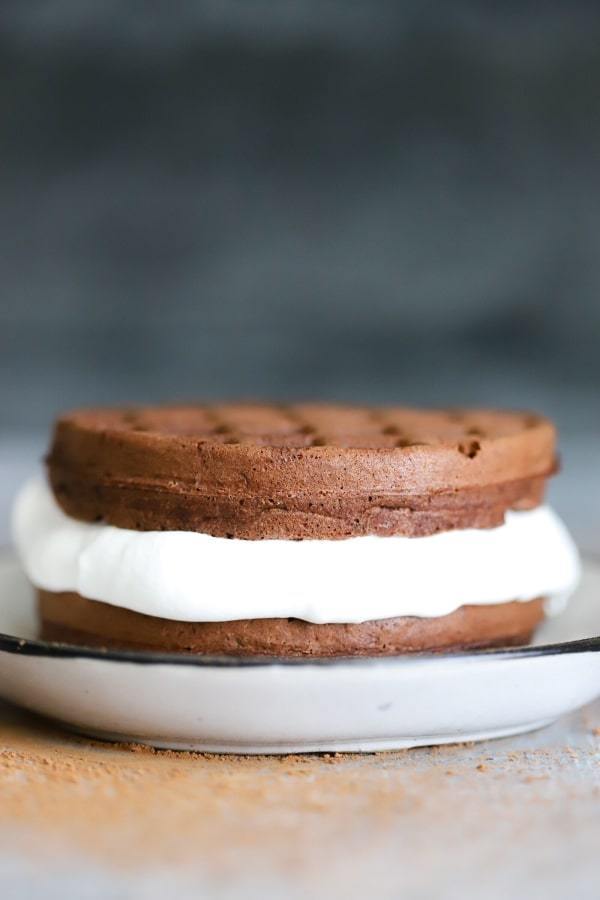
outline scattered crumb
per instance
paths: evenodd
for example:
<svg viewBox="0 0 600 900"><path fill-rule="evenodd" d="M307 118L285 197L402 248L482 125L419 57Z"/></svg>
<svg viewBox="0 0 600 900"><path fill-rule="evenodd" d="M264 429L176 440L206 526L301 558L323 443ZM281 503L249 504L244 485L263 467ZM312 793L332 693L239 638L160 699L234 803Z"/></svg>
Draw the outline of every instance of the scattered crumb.
<svg viewBox="0 0 600 900"><path fill-rule="evenodd" d="M600 790L573 776L577 763L564 765L570 758L587 764L594 782L598 780L597 746L588 738L586 747L566 746L510 748L510 743L479 745L472 743L364 754L331 752L318 754L274 756L240 756L153 748L136 742L110 743L71 735L47 723L7 710L0 717L0 829L35 857L45 853L87 854L115 867L145 866L149 857L159 864L200 864L220 875L257 862L323 872L323 861L332 849L354 845L358 834L368 853L385 844L393 830L433 827L453 832L457 806L468 809L470 828L489 820L490 814L514 817L516 825L526 821L528 804L505 786L540 784L520 791L535 803L553 809L562 823L562 808L567 796L577 800L578 808L597 802ZM591 720L583 731L600 736L600 728ZM479 780L477 774L489 772L487 779Z"/></svg>

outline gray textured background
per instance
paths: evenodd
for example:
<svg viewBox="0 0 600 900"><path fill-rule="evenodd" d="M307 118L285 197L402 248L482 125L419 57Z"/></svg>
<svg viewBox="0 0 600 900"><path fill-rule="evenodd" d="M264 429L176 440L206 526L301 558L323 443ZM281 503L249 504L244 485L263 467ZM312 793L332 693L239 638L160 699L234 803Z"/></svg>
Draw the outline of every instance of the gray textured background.
<svg viewBox="0 0 600 900"><path fill-rule="evenodd" d="M483 403L538 407L559 419L566 459L584 476L575 484L567 470L561 502L569 510L600 500L596 441L600 434L600 207L598 196L600 136L600 6L594 2L507 3L281 2L153 3L151 9L131 2L4 2L0 10L0 269L2 276L0 350L0 460L25 468L42 449L46 427L57 410L75 404L218 396L302 396L367 401Z"/></svg>

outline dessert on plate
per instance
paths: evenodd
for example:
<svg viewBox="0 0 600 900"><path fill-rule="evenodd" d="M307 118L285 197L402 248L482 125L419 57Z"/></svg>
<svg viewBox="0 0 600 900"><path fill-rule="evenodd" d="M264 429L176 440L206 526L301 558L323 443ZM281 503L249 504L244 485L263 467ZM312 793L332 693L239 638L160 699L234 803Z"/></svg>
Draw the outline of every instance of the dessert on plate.
<svg viewBox="0 0 600 900"><path fill-rule="evenodd" d="M578 580L578 555L563 524L543 500L547 479L557 470L554 425L535 414L473 409L421 410L398 407L353 407L319 404L216 404L207 405L81 410L64 415L57 421L47 461L47 477L26 483L16 501L13 520L15 542L26 573L38 592L42 637L82 645L217 655L297 657L383 656L421 651L458 650L527 643L547 612L561 607Z"/></svg>

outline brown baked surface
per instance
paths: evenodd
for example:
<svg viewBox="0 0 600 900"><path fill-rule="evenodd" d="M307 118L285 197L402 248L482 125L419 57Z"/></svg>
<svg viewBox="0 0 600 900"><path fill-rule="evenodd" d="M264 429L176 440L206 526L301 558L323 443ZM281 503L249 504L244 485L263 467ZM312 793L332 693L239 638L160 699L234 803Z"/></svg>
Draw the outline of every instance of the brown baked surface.
<svg viewBox="0 0 600 900"><path fill-rule="evenodd" d="M58 420L47 462L50 481L58 502L67 514L84 521L101 521L136 530L188 530L235 538L339 538L369 534L423 535L458 528L500 525L508 508L532 508L541 502L546 478L555 471L555 429L547 419L533 414L478 410L422 411L398 407L367 408L312 404L287 405L222 404L173 407L83 410L66 415Z"/></svg>
<svg viewBox="0 0 600 900"><path fill-rule="evenodd" d="M252 619L228 622L193 623L173 621L145 615L97 601L90 601L73 592L56 593L38 590L42 635L45 639L93 646L132 648L214 655L298 657L379 656L433 650L457 650L527 643L536 627L544 617L543 601L511 602L486 606L464 606L449 615L433 618L400 617L355 624L335 624L317 625L297 619Z"/></svg>

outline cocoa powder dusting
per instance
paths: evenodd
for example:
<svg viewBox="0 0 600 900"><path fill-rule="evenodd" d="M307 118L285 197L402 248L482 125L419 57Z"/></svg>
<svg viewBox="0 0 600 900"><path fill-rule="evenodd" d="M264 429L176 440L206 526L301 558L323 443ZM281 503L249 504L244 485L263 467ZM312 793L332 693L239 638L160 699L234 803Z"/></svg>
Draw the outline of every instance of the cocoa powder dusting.
<svg viewBox="0 0 600 900"><path fill-rule="evenodd" d="M240 866L315 875L326 865L332 878L332 853L341 868L349 849L359 848L364 860L389 853L395 859L400 844L407 859L417 849L418 835L426 832L437 853L452 852L454 836L463 843L520 815L534 822L543 814L546 823L555 805L560 826L565 791L577 794L581 767L588 767L598 780L598 751L572 747L531 749L519 746L518 739L365 755L336 753L258 757L229 756L152 749L137 743L108 744L63 732L56 726L0 704L0 832L10 852L25 852L39 861L84 856L114 869L148 866L201 867L219 878L240 870ZM590 728L581 724L581 734L589 735Z"/></svg>

